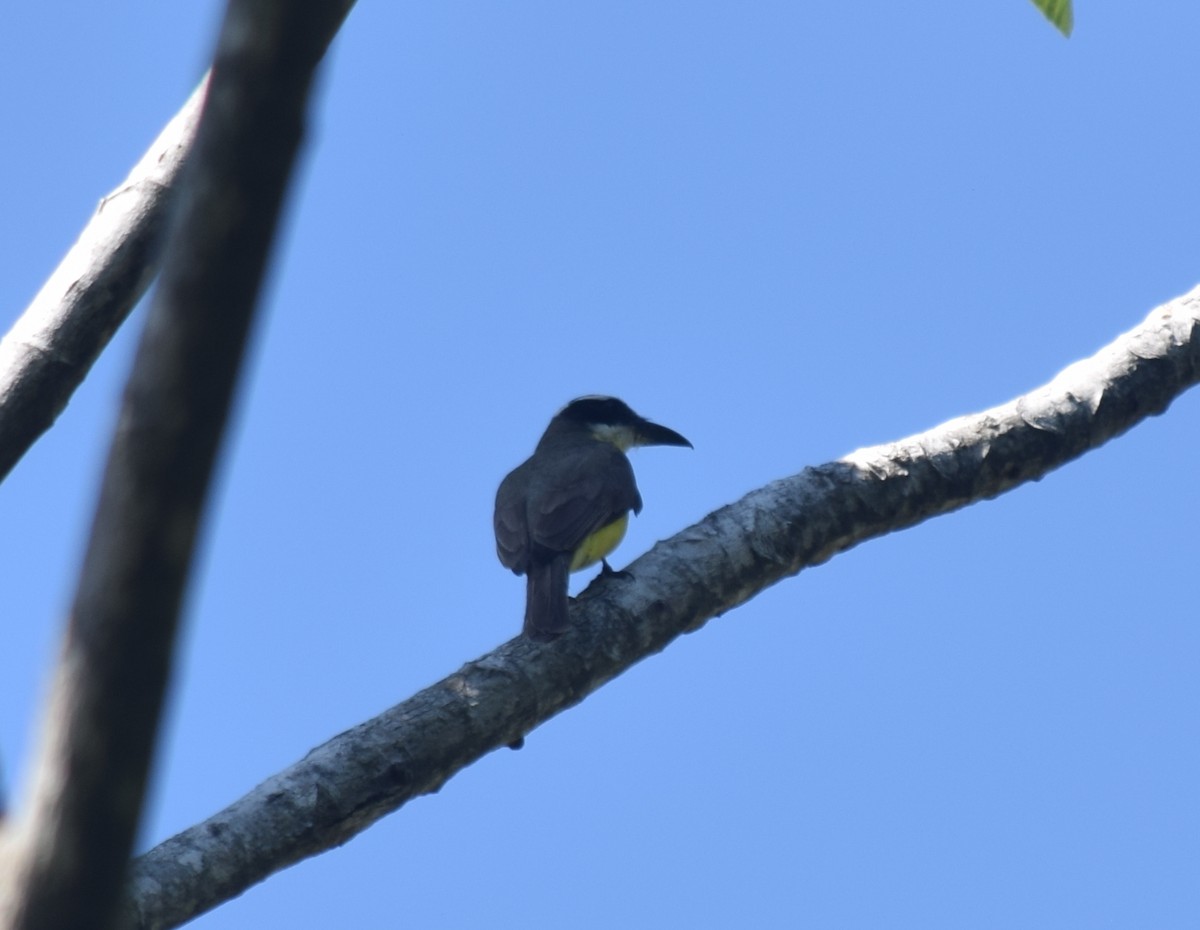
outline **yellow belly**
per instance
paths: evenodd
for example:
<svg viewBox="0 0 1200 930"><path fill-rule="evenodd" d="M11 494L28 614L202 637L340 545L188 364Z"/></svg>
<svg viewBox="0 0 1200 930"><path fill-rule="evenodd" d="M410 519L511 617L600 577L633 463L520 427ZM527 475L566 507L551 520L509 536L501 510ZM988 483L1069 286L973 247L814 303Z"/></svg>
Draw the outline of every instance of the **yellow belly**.
<svg viewBox="0 0 1200 930"><path fill-rule="evenodd" d="M572 572L584 569L600 561L613 551L624 537L628 523L628 513L597 531L585 539L575 552L570 567Z"/></svg>

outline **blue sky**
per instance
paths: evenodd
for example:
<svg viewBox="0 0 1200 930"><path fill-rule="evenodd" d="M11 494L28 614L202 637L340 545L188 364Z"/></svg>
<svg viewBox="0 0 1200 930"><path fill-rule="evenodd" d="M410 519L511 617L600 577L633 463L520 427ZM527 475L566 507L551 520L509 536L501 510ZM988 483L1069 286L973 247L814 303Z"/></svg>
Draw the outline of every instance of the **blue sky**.
<svg viewBox="0 0 1200 930"><path fill-rule="evenodd" d="M1038 386L1198 282L1196 3L1084 2L1066 42L1023 0L962 4L359 4L330 55L198 565L143 849L209 815L332 735L396 703L518 632L525 586L496 562L490 526L493 491L562 403L582 393L609 392L693 440L696 450L642 449L632 459L646 504L614 560L617 565L763 482L1003 401ZM858 548L780 585L679 642L532 734L522 752L497 752L345 846L287 871L196 922L200 928L365 926L780 927L1194 927L1200 916L1200 689L1195 588L1200 399L1193 392L1161 416L1033 486ZM97 7L51 3L14 6L0 29L0 169L7 178L0 302L6 326L29 301L100 199L122 179L201 75L218 13L217 4L128 2ZM141 313L135 314L56 425L0 487L5 647L0 653L0 756L9 785L20 776Z"/></svg>

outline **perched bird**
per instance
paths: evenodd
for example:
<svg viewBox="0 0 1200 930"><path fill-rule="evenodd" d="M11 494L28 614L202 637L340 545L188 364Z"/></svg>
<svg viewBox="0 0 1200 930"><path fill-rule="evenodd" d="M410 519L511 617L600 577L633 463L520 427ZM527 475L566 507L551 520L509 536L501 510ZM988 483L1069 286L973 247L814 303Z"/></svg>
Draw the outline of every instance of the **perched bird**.
<svg viewBox="0 0 1200 930"><path fill-rule="evenodd" d="M642 501L626 451L640 445L692 446L677 432L646 420L616 397L584 396L572 401L550 421L532 456L506 476L497 492L494 519L497 553L502 564L527 578L527 597L523 632L537 641L550 641L568 629L568 573L602 562L604 572L612 572L605 560L625 535L629 511L640 513Z"/></svg>

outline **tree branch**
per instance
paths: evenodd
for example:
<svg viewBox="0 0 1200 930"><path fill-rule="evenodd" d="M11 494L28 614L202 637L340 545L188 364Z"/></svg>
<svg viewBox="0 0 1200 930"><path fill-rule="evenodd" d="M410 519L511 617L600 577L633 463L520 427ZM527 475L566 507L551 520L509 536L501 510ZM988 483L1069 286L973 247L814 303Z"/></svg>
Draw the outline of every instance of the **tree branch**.
<svg viewBox="0 0 1200 930"><path fill-rule="evenodd" d="M208 80L206 76L121 184L101 200L93 217L37 295L0 342L0 481L5 477L39 437L52 426L105 347L144 294L159 271L162 237L181 169L191 150ZM328 47L355 0L329 0L330 19L319 27L326 31L315 37L323 50Z"/></svg>
<svg viewBox="0 0 1200 930"><path fill-rule="evenodd" d="M144 294L158 271L161 239L175 183L193 143L208 81L206 77L120 185L103 199L80 237L0 344L0 481L5 477L36 440L53 424L108 342Z"/></svg>
<svg viewBox="0 0 1200 930"><path fill-rule="evenodd" d="M16 810L0 875L0 928L106 927L119 898L142 801L173 649L175 630L200 520L283 197L299 145L314 71L350 4L322 0L231 0L222 27L203 113L180 189L176 218L165 248L163 275L127 385L52 694L28 805Z"/></svg>
<svg viewBox="0 0 1200 930"><path fill-rule="evenodd" d="M867 540L991 497L1040 477L1156 414L1200 378L1200 293L1200 288L1153 311L1145 322L1087 360L1071 365L1049 384L1002 406L955 420L900 442L869 448L757 490L653 548L629 567L635 580L599 581L583 593L573 609L574 628L546 647L516 638L390 710L332 739L216 815L161 844L134 862L122 927L155 930L177 926L296 861L337 846L416 796L434 792L459 770L497 748L514 743L536 726L581 700L632 665L780 580Z"/></svg>

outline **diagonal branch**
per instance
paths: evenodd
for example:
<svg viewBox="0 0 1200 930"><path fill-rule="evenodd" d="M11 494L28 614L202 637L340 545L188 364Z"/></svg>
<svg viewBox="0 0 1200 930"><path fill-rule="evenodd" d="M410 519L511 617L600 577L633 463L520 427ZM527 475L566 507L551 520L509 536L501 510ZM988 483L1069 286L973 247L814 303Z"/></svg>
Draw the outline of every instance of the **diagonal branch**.
<svg viewBox="0 0 1200 930"><path fill-rule="evenodd" d="M1142 324L1090 358L1067 368L1049 384L1002 406L955 420L899 442L866 449L759 489L651 549L629 567L636 581L600 582L585 591L574 610L574 628L548 647L515 639L375 718L335 737L206 821L172 837L134 862L122 927L159 930L180 925L293 862L337 846L416 796L436 791L455 773L491 751L514 743L539 724L573 705L626 669L767 587L857 544L1009 490L1048 473L1165 409L1175 397L1200 380L1200 292L1199 288L1153 311Z"/></svg>
<svg viewBox="0 0 1200 930"><path fill-rule="evenodd" d="M0 342L0 481L7 475L38 438L51 427L114 334L145 293L160 269L162 236L172 204L172 194L194 142L196 127L208 82L207 76L118 187L103 198L79 237L36 296ZM328 5L333 14L318 39L327 48L355 0L333 0Z"/></svg>
<svg viewBox="0 0 1200 930"><path fill-rule="evenodd" d="M120 185L102 200L80 237L0 344L0 479L6 476L35 441L52 425L109 341L143 295L159 270L162 236L175 184L192 146L208 81L206 77Z"/></svg>
<svg viewBox="0 0 1200 930"><path fill-rule="evenodd" d="M194 148L180 185L176 217L165 247L163 273L124 396L76 595L53 686L29 800L6 831L3 865L0 869L0 928L107 927L118 902L139 817L171 660L177 622L204 505L288 180L299 148L313 73L350 5L319 0L231 0L223 24Z"/></svg>

